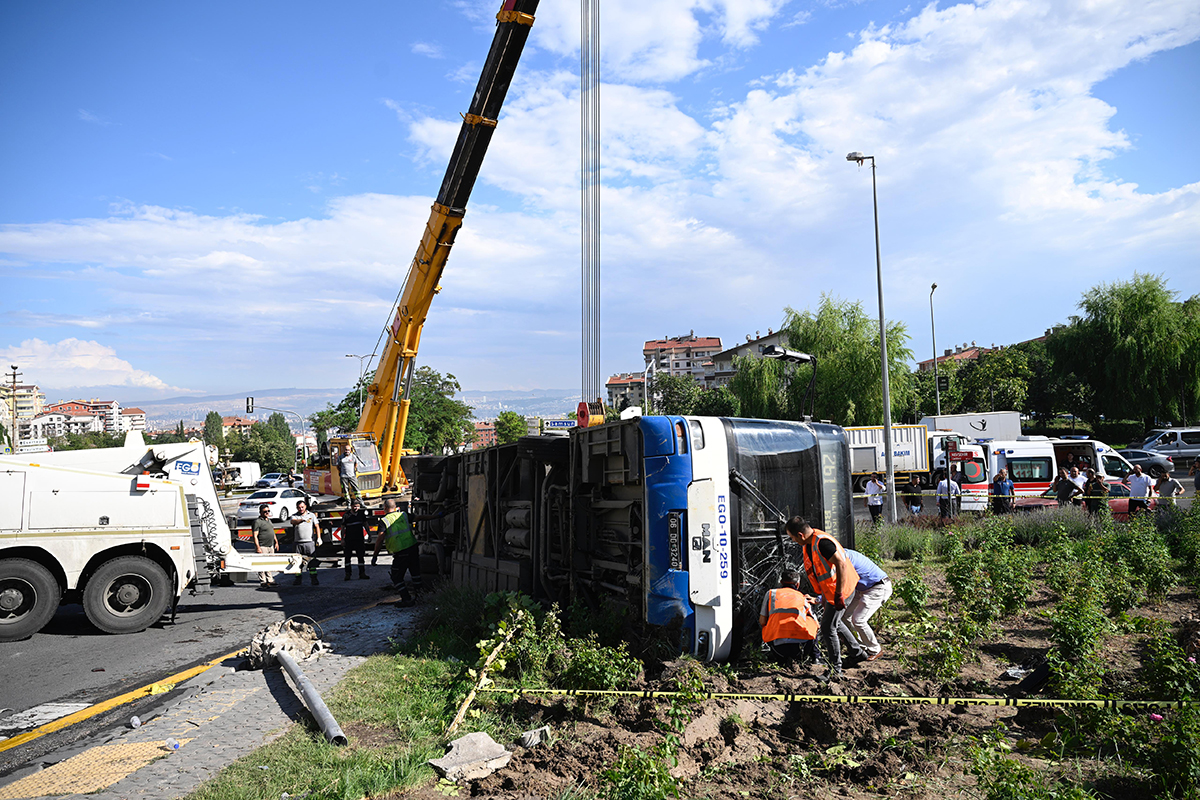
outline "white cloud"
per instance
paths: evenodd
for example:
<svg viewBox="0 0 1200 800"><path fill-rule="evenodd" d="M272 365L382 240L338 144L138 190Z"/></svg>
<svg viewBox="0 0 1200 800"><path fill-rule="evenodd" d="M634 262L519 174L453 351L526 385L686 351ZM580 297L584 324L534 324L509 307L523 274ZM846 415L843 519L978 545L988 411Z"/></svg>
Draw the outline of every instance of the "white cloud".
<svg viewBox="0 0 1200 800"><path fill-rule="evenodd" d="M98 125L107 126L112 123L86 110L81 108L82 109L78 109L78 118L82 121Z"/></svg>
<svg viewBox="0 0 1200 800"><path fill-rule="evenodd" d="M29 339L0 351L0 358L7 363L16 363L21 366L26 381L37 384L43 389L58 389L123 386L155 391L185 393L191 391L169 385L157 377L143 370L136 369L128 362L118 357L114 349L98 342L69 338L56 342L47 342L40 339Z"/></svg>
<svg viewBox="0 0 1200 800"><path fill-rule="evenodd" d="M412 53L434 59L440 59L444 57L441 46L437 44L433 43L419 41L412 44L410 49Z"/></svg>
<svg viewBox="0 0 1200 800"><path fill-rule="evenodd" d="M729 46L745 49L758 43L757 35L779 12L788 0L605 0L601 7L602 75L607 79L660 84L675 81L707 66L709 62L699 56L700 44L706 36L714 36ZM577 4L555 3L540 6L532 41L538 46L563 55L574 55L579 52L580 12ZM714 20L711 29L704 27L702 17Z"/></svg>

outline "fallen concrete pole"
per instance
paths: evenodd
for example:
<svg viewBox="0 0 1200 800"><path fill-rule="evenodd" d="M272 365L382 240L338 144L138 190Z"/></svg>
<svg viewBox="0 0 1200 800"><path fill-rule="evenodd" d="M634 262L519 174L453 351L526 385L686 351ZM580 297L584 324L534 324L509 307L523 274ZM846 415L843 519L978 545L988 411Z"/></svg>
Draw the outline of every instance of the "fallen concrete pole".
<svg viewBox="0 0 1200 800"><path fill-rule="evenodd" d="M305 703L320 727L326 739L335 746L347 746L348 740L316 689L291 656L283 650L279 650L275 656L297 686Z"/></svg>

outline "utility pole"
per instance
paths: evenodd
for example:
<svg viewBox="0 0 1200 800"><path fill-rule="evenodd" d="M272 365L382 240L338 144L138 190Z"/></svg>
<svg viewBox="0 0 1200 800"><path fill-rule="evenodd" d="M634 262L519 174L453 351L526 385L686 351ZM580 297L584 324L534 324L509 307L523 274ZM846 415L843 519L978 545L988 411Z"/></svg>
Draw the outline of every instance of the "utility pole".
<svg viewBox="0 0 1200 800"><path fill-rule="evenodd" d="M18 449L20 437L17 416L17 380L23 374L18 371L18 365L11 365L10 369L11 383L11 393L10 397L11 415L11 428L10 433L11 443L15 453Z"/></svg>

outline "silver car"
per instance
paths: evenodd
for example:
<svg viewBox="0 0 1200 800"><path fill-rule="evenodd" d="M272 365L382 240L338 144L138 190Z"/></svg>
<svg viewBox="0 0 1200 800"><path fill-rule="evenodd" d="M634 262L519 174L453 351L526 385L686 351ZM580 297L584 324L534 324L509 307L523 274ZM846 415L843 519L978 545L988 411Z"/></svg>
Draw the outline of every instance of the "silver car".
<svg viewBox="0 0 1200 800"><path fill-rule="evenodd" d="M257 490L240 503L236 515L236 521L239 526L246 525L259 516L259 505L263 503L270 505L270 518L274 521L280 521L289 517L296 509L297 501L304 500L309 503L309 496L301 489L282 487Z"/></svg>

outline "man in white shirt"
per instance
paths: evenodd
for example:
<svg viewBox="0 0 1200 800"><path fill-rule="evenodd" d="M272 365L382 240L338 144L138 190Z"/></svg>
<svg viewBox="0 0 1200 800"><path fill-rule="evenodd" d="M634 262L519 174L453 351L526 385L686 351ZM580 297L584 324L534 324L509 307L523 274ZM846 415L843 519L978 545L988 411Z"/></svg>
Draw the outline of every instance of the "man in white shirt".
<svg viewBox="0 0 1200 800"><path fill-rule="evenodd" d="M878 524L882 514L883 506L883 499L885 487L880 478L880 474L876 472L871 474L871 478L866 485L866 504L871 516L873 524Z"/></svg>
<svg viewBox="0 0 1200 800"><path fill-rule="evenodd" d="M1153 487L1153 482L1151 478L1144 474L1140 465L1134 465L1133 470L1125 479L1124 483L1128 486L1130 491L1129 510L1130 518L1139 511L1144 511L1149 509L1148 503Z"/></svg>
<svg viewBox="0 0 1200 800"><path fill-rule="evenodd" d="M953 514L955 498L961 496L961 489L959 485L949 477L945 477L939 482L936 489L936 496L939 508L939 514L941 518L946 519L950 518Z"/></svg>
<svg viewBox="0 0 1200 800"><path fill-rule="evenodd" d="M355 452L352 444L347 443L345 452L338 462L339 474L342 482L343 496L348 500L361 499L356 479L358 466L365 466Z"/></svg>
<svg viewBox="0 0 1200 800"><path fill-rule="evenodd" d="M307 557L308 570L312 586L319 584L316 571L319 562L314 558L316 547L316 537L319 533L320 529L317 516L308 510L306 501L300 500L297 504L296 514L288 520L293 527L296 552ZM297 574L294 580L294 585L302 584L302 574Z"/></svg>

